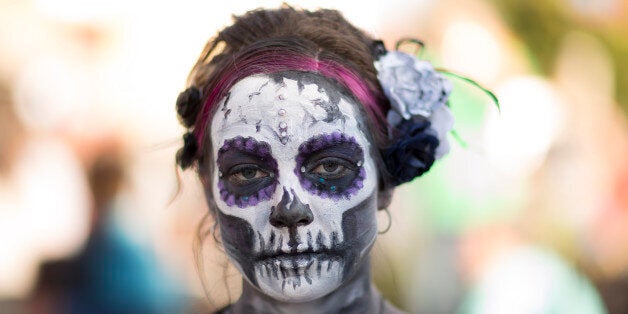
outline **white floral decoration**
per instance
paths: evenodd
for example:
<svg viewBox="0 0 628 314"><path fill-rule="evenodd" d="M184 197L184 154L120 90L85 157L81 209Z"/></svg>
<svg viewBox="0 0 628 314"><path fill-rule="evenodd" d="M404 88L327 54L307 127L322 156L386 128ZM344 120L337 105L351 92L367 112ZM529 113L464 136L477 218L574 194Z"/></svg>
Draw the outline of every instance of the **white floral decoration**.
<svg viewBox="0 0 628 314"><path fill-rule="evenodd" d="M439 143L435 153L436 160L445 155L449 150L449 145L447 137L447 133L453 128L454 120L453 116L446 104L453 87L452 83L435 70L431 63L400 51L389 51L374 63L378 73L378 78L385 94L389 100L392 108L389 112L387 117L390 124L396 127L403 120L414 120L421 117L430 121L432 130L436 132Z"/></svg>

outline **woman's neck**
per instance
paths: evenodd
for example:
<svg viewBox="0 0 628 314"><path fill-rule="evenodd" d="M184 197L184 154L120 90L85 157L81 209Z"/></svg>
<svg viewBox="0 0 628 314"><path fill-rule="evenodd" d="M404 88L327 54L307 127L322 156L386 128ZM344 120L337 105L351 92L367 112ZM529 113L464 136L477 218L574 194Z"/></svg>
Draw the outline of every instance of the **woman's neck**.
<svg viewBox="0 0 628 314"><path fill-rule="evenodd" d="M372 285L370 275L370 263L367 262L362 265L350 280L346 282L333 292L319 299L301 303L294 303L282 302L271 298L265 295L253 287L246 281L243 282L243 289L242 294L238 301L232 305L230 309L232 313L297 313L301 314L312 313L380 313L384 304L384 300Z"/></svg>

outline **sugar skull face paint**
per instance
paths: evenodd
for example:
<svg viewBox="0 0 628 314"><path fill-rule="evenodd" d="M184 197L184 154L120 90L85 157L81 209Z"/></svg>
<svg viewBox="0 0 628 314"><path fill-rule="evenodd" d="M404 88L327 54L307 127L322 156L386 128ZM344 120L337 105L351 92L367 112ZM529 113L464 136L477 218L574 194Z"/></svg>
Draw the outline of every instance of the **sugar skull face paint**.
<svg viewBox="0 0 628 314"><path fill-rule="evenodd" d="M250 76L236 83L222 101L211 122L212 151L215 158L214 171L209 188L215 197L222 240L228 255L250 284L272 298L288 302L303 302L321 297L333 291L352 276L364 263L377 234L375 214L377 205L377 176L369 142L354 100L343 93L340 87L317 74L298 72L284 72L279 74Z"/></svg>

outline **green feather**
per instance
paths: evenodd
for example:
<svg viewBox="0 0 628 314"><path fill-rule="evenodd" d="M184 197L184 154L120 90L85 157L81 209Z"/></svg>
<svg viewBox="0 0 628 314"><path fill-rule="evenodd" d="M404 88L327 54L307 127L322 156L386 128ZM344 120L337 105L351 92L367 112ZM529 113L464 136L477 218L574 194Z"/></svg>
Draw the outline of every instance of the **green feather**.
<svg viewBox="0 0 628 314"><path fill-rule="evenodd" d="M457 74L443 69L438 68L437 71L444 74L448 75L461 80L470 84L478 88L488 95L496 106L499 112L501 113L501 109L499 101L495 94L475 81L466 77Z"/></svg>
<svg viewBox="0 0 628 314"><path fill-rule="evenodd" d="M453 137L463 149L467 149L468 147L467 143L466 142L455 129L452 129L450 132Z"/></svg>

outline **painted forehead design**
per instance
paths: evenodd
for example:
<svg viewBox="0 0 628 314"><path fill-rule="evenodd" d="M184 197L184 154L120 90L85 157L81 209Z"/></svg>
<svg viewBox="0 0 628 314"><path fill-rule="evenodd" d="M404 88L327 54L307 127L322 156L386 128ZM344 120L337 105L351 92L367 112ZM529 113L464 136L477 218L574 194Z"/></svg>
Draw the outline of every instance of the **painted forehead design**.
<svg viewBox="0 0 628 314"><path fill-rule="evenodd" d="M266 137L270 134L275 140L285 145L292 141L301 142L305 140L317 131L316 125L327 123L335 125L339 131L345 131L345 127L356 127L358 131L362 131L363 127L361 112L355 107L358 102L338 84L326 78L313 73L289 71L268 75L259 75L248 77L236 83L227 95L221 102L211 124L212 135L225 139L248 132L261 133ZM330 132L328 129L318 131L319 133ZM351 125L345 125L348 119Z"/></svg>
<svg viewBox="0 0 628 314"><path fill-rule="evenodd" d="M306 85L315 84L318 88L318 92L323 93L329 98L327 99L316 98L311 101L315 106L319 106L324 109L327 115L323 120L325 122L331 122L337 119L344 119L343 115L340 111L338 106L340 101L343 96L355 103L355 101L352 96L344 91L343 87L325 78L313 73L292 71L271 74L270 76L276 84L285 84L283 80L287 79L296 81L300 93L302 93Z"/></svg>

